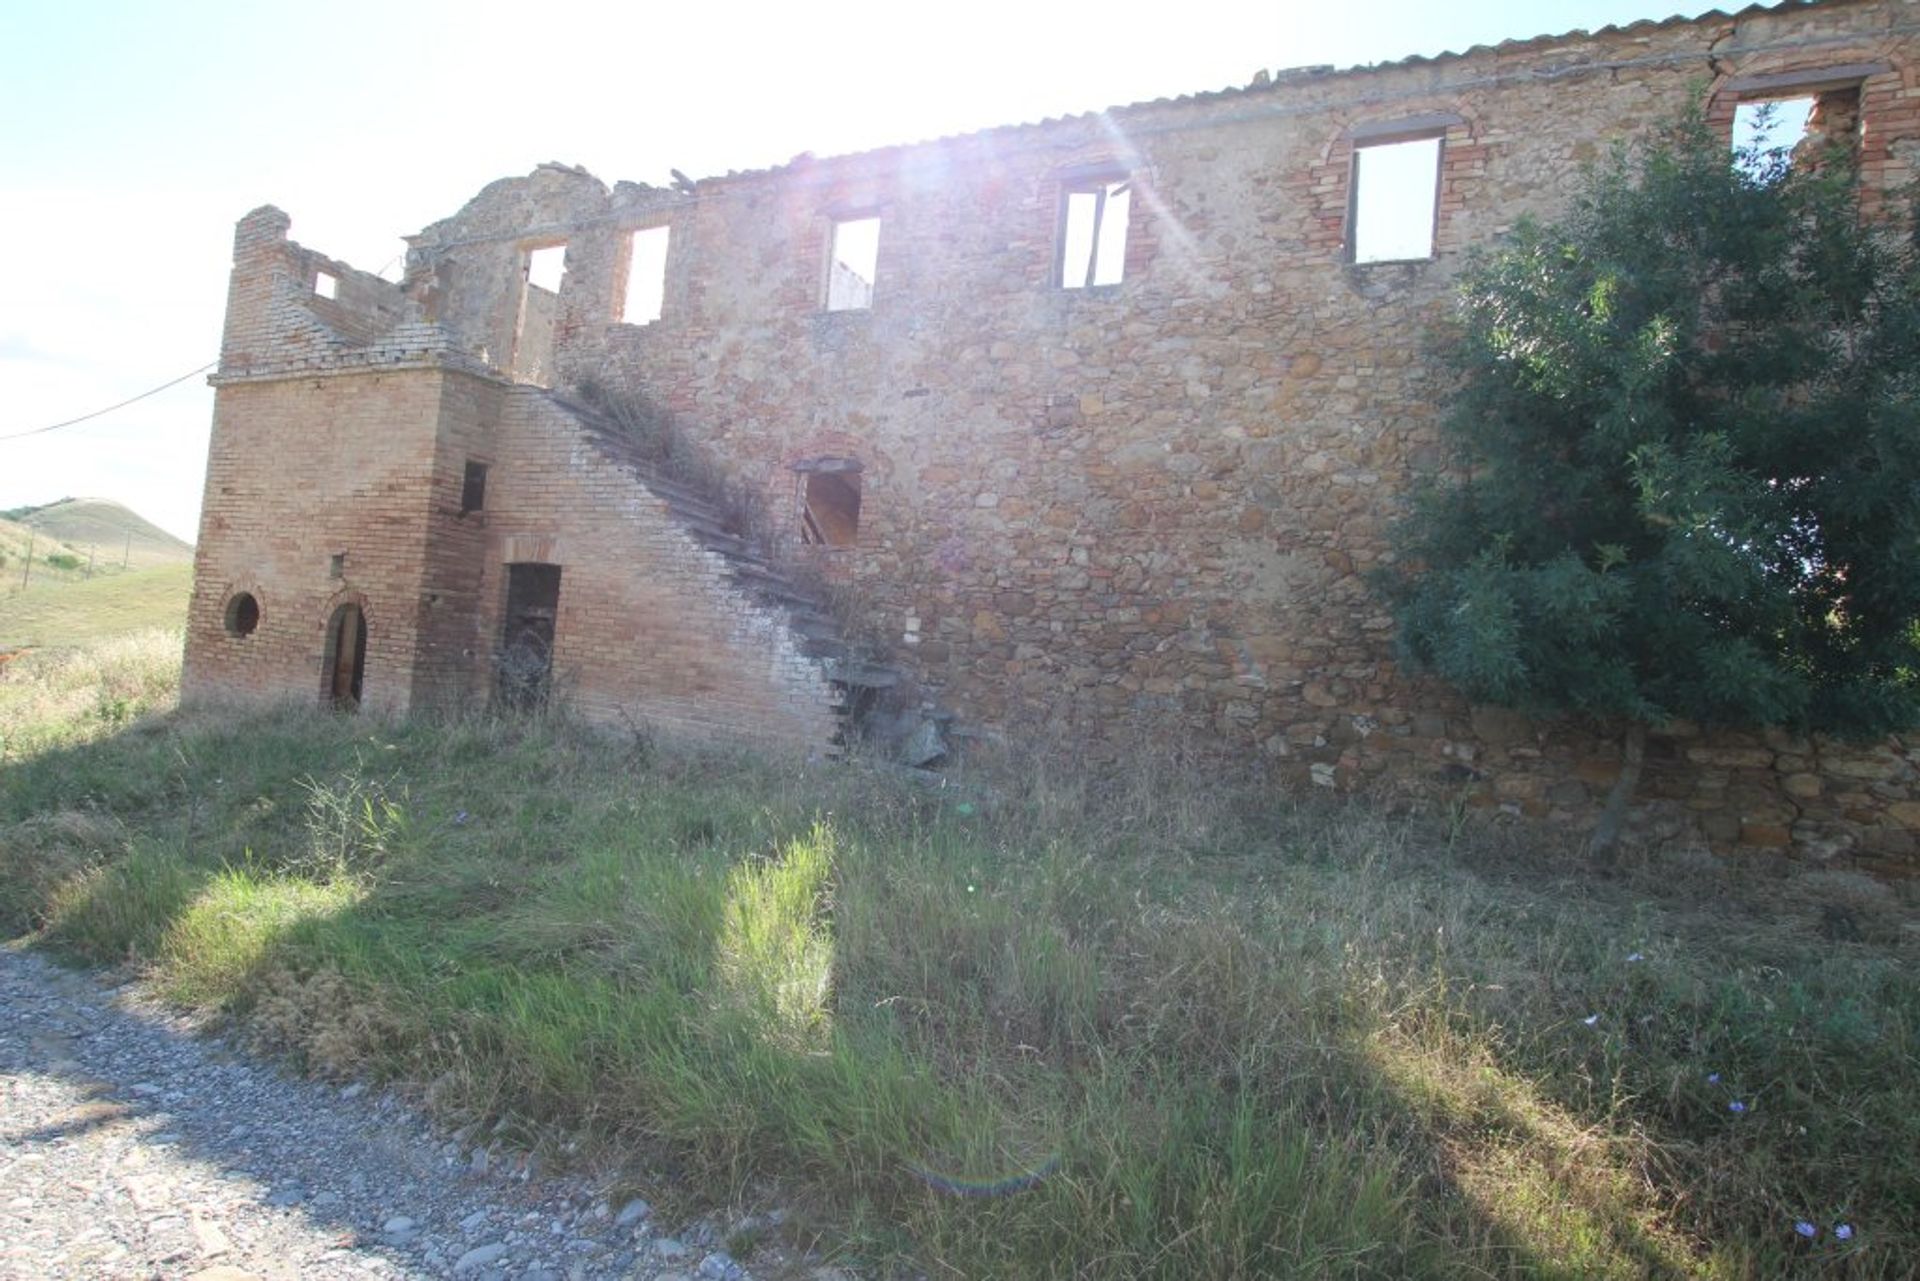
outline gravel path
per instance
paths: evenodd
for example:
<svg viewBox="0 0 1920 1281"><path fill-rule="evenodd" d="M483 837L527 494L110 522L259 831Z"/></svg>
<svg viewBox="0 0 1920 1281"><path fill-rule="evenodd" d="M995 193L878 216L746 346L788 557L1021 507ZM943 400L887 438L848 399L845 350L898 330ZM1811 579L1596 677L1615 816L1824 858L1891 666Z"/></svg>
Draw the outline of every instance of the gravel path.
<svg viewBox="0 0 1920 1281"><path fill-rule="evenodd" d="M646 1281L749 1281L750 1274L718 1249L719 1233L710 1221L663 1235L644 1201L611 1206L584 1180L509 1172L439 1132L420 1113L385 1093L290 1079L216 1039L195 1037L189 1026L136 993L0 946L0 1278L189 1278L195 1281L457 1277L469 1281L628 1277ZM839 1277L839 1270L756 1256L759 1277Z"/></svg>

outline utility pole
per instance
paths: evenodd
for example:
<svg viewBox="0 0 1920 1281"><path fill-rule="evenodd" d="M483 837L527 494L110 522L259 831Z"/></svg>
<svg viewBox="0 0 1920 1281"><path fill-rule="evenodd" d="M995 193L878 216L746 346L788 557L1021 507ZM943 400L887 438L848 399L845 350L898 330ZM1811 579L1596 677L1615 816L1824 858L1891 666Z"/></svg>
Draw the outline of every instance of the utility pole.
<svg viewBox="0 0 1920 1281"><path fill-rule="evenodd" d="M93 572L97 545L89 543L89 558L85 576L85 580L90 580Z"/></svg>
<svg viewBox="0 0 1920 1281"><path fill-rule="evenodd" d="M126 537L126 544L123 553L123 571L127 568L130 558L131 531L129 530Z"/></svg>
<svg viewBox="0 0 1920 1281"><path fill-rule="evenodd" d="M30 526L29 545L23 567L23 573L21 589L24 593L28 584L36 535L36 530Z"/></svg>

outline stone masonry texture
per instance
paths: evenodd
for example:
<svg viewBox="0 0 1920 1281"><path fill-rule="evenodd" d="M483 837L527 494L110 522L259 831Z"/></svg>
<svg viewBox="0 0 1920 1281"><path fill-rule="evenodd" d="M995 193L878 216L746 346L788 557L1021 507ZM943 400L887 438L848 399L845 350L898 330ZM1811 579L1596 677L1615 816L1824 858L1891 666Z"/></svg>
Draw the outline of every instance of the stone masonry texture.
<svg viewBox="0 0 1920 1281"><path fill-rule="evenodd" d="M1617 730L1480 708L1396 665L1389 613L1367 585L1401 494L1440 459L1437 415L1446 379L1425 353L1467 251L1495 244L1519 217L1563 211L1586 163L1670 120L1695 99L1723 131L1741 102L1856 92L1858 172L1870 210L1911 181L1920 134L1916 0L1824 0L1520 42L1360 70L1264 73L1246 87L657 189L554 164L489 185L458 213L411 236L405 283L396 287L291 243L285 214L264 207L239 223L188 651L188 697L319 698L326 622L340 600L362 602L370 628L365 705L394 711L487 696L512 562L561 566L555 680L588 716L691 734L816 747L832 734L829 674L801 653L783 616L733 589L668 508L540 389L610 388L646 400L798 533L807 468L856 464L862 500L853 544L792 549L854 594L921 700L989 740L1066 732L1111 755L1143 741L1181 740L1256 761L1298 785L1442 796L1572 825L1590 817L1618 768ZM1907 875L1920 871L1920 737L1860 745L1674 726L1652 743L1638 822L1648 834ZM1432 254L1410 261L1355 265L1350 250L1356 147L1407 136L1440 139ZM1060 287L1064 192L1093 178L1130 184L1120 284ZM880 219L871 307L827 311L832 226L854 216ZM637 229L669 228L662 316L646 326L620 321ZM526 283L530 253L565 245L558 295ZM224 602L241 589L261 600L258 632L228 635ZM461 475L473 459L490 467L485 511L460 513ZM339 281L332 300L313 290L320 271Z"/></svg>

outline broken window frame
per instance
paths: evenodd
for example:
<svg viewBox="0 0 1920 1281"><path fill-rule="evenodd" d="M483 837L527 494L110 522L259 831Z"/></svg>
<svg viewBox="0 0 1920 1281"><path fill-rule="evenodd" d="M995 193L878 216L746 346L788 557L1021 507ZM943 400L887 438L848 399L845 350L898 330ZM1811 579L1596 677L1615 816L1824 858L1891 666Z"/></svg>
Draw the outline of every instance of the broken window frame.
<svg viewBox="0 0 1920 1281"><path fill-rule="evenodd" d="M1436 115L1358 126L1349 133L1350 152L1345 245L1346 262L1351 266L1364 267L1434 261L1439 251L1440 209L1446 161L1446 136L1449 126L1465 122L1453 115ZM1362 165L1364 152L1398 145L1430 141L1434 143L1433 181L1426 253L1413 256L1362 258L1359 232L1362 200Z"/></svg>
<svg viewBox="0 0 1920 1281"><path fill-rule="evenodd" d="M1131 171L1108 164L1074 169L1059 175L1053 279L1057 289L1079 292L1116 289L1125 284L1128 252L1132 234L1132 196L1136 181ZM1092 195L1095 201L1085 269L1079 281L1069 280L1067 255L1073 196ZM1126 195L1126 223L1121 234L1118 253L1118 275L1111 281L1100 281L1102 233L1109 203L1117 195Z"/></svg>
<svg viewBox="0 0 1920 1281"><path fill-rule="evenodd" d="M827 240L827 253L821 305L825 311L832 313L871 311L877 296L877 285L879 254L878 249L882 218L880 211L872 208L857 209L830 213ZM847 226L869 222L874 226L874 251L873 278L867 281L867 298L859 302L836 301L835 268L840 262L839 250L842 231ZM857 276L849 267L849 274Z"/></svg>
<svg viewBox="0 0 1920 1281"><path fill-rule="evenodd" d="M626 267L623 285L616 299L615 322L642 327L658 323L664 318L667 266L669 256L672 252L672 226L669 221L630 228L626 235ZM650 316L640 319L635 318L634 308L636 279L641 257L640 252L641 237L660 233L662 247L659 257L658 288L659 296L658 309Z"/></svg>

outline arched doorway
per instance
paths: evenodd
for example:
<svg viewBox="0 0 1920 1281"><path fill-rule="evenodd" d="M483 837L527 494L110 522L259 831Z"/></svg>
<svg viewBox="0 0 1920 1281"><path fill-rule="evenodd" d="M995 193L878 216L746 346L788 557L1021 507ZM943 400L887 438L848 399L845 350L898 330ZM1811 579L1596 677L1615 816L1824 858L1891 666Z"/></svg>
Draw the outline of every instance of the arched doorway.
<svg viewBox="0 0 1920 1281"><path fill-rule="evenodd" d="M337 607L329 621L323 663L323 698L342 710L357 710L362 699L368 631L364 613L358 604L350 602Z"/></svg>

